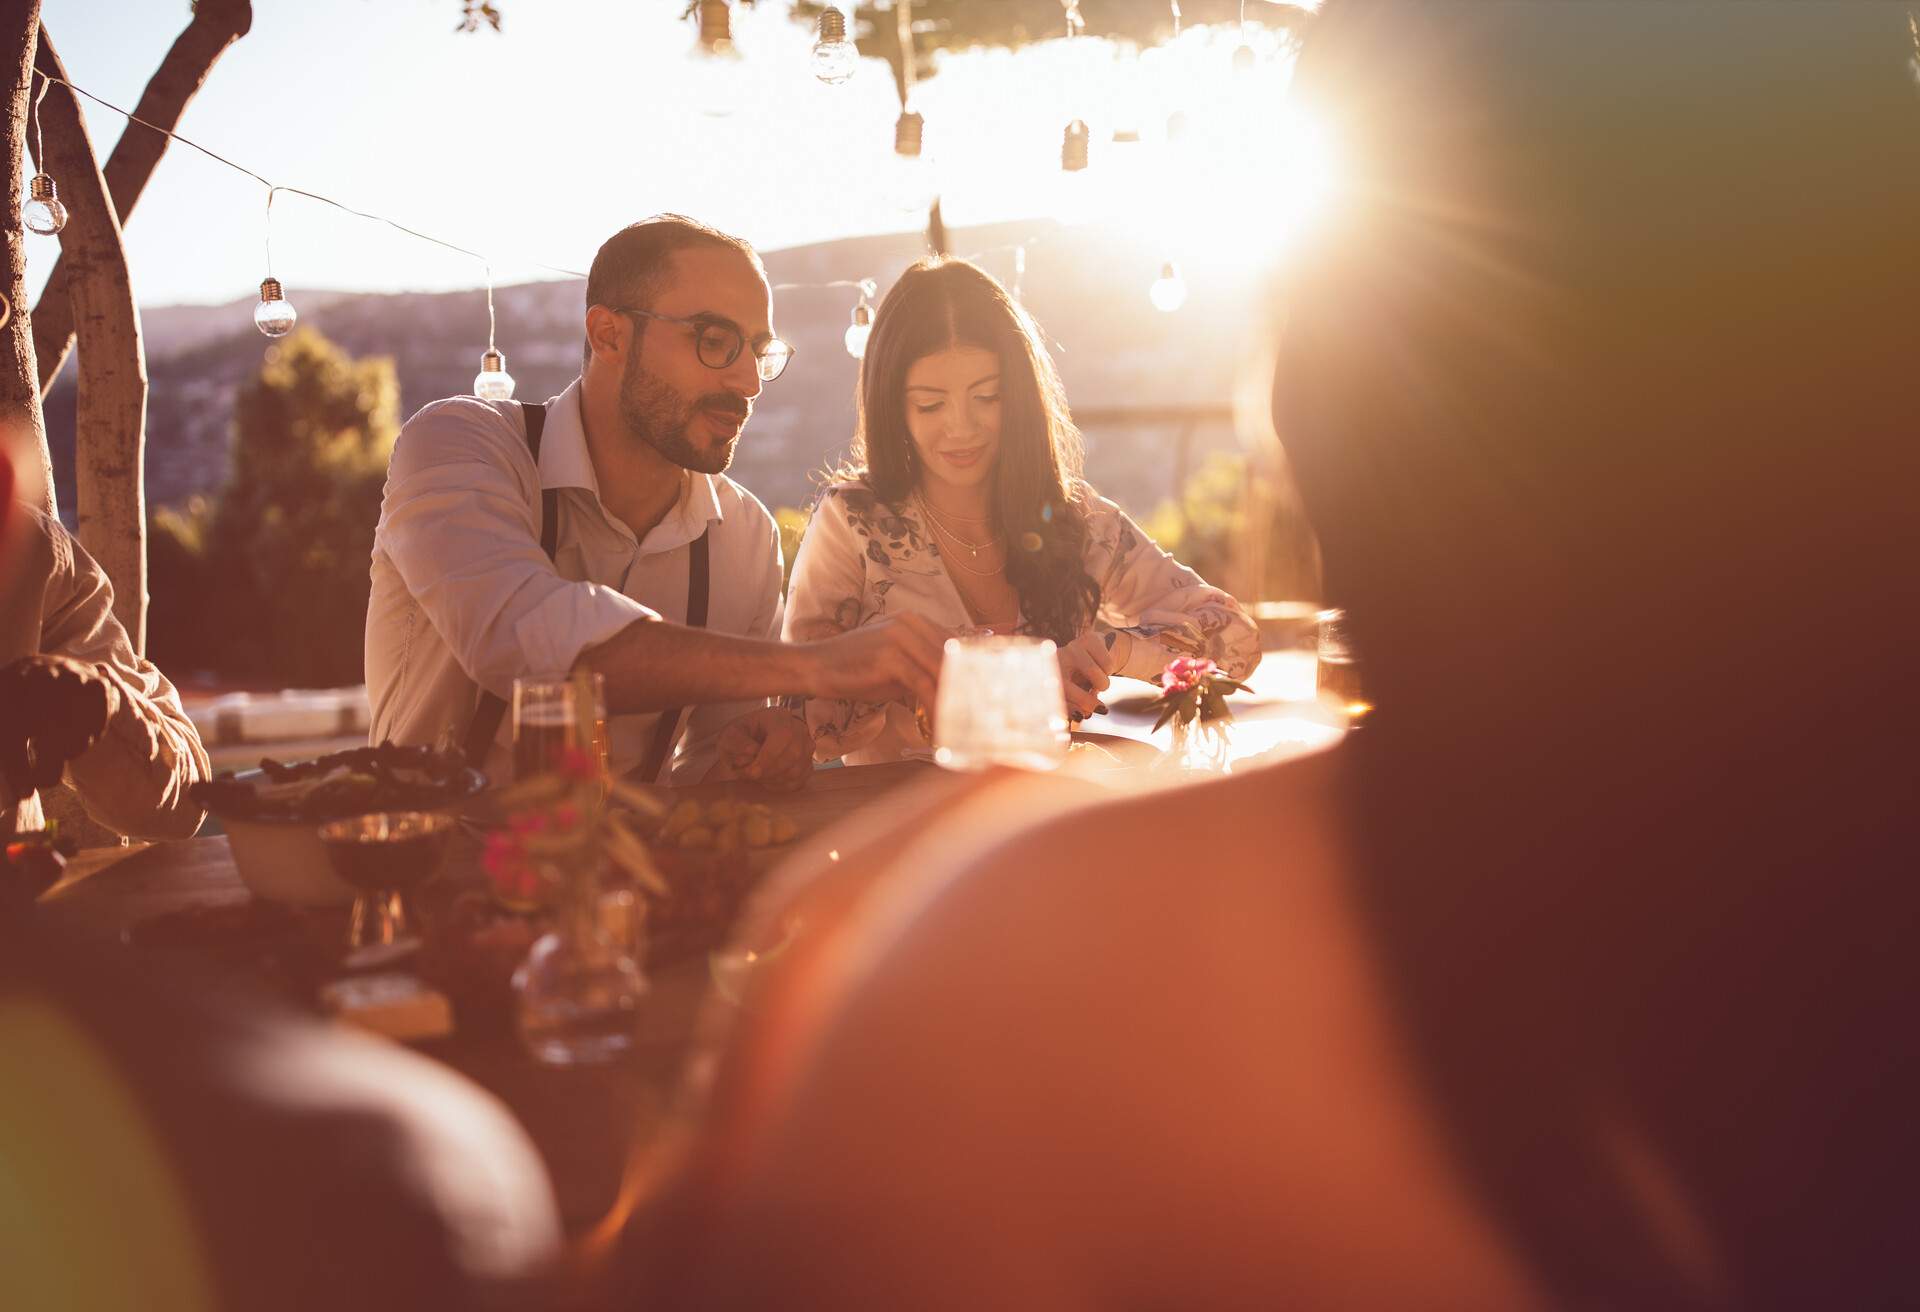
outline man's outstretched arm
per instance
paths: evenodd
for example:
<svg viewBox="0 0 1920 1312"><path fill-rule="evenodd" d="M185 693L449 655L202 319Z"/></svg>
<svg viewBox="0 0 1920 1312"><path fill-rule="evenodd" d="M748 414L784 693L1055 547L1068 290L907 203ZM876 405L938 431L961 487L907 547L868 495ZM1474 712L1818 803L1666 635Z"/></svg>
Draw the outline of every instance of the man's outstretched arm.
<svg viewBox="0 0 1920 1312"><path fill-rule="evenodd" d="M619 714L658 710L670 706L790 695L816 696L879 701L911 698L932 709L946 632L919 615L899 615L822 641L793 644L723 635L656 620L636 620L605 641L582 651L577 665L600 673L605 679L609 712Z"/></svg>

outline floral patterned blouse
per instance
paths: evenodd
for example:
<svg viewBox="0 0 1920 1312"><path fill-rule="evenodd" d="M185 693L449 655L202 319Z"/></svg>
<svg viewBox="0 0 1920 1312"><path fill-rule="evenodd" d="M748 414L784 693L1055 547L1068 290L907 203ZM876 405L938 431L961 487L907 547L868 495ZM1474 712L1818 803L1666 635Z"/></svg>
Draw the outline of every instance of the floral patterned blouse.
<svg viewBox="0 0 1920 1312"><path fill-rule="evenodd" d="M818 640L898 613L916 613L949 630L970 631L975 627L913 499L900 504L883 501L862 482L841 482L826 488L795 558L782 633L787 641ZM1211 586L1156 545L1116 504L1090 495L1085 567L1101 589L1100 609L1087 631L1125 630L1133 639L1125 664L1113 673L1144 680L1156 677L1173 657L1184 655L1211 657L1230 676L1244 679L1260 661L1256 624L1230 594ZM931 754L931 746L907 705L812 699L806 709L818 761L844 757L855 765Z"/></svg>

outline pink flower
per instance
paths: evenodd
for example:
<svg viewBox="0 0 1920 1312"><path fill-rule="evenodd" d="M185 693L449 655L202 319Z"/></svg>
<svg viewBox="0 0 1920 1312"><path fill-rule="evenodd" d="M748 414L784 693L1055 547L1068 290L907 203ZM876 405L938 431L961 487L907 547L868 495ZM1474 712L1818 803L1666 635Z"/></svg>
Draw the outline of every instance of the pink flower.
<svg viewBox="0 0 1920 1312"><path fill-rule="evenodd" d="M1167 692L1188 692L1202 686L1204 682L1220 673L1217 664L1209 659L1189 657L1179 657L1168 663L1163 672L1163 686Z"/></svg>
<svg viewBox="0 0 1920 1312"><path fill-rule="evenodd" d="M581 814L578 807L570 803L561 803L552 810L552 819L554 824L563 829L570 829L579 824Z"/></svg>
<svg viewBox="0 0 1920 1312"><path fill-rule="evenodd" d="M524 851L517 837L496 831L488 836L482 858L483 867L492 879L503 881L511 877L514 872L524 867Z"/></svg>
<svg viewBox="0 0 1920 1312"><path fill-rule="evenodd" d="M593 754L577 748L568 748L562 749L557 762L560 773L575 780L594 781L600 777L600 767L597 757Z"/></svg>
<svg viewBox="0 0 1920 1312"><path fill-rule="evenodd" d="M546 812L536 810L516 813L510 820L510 825L515 835L525 836L540 833L549 828L550 818Z"/></svg>

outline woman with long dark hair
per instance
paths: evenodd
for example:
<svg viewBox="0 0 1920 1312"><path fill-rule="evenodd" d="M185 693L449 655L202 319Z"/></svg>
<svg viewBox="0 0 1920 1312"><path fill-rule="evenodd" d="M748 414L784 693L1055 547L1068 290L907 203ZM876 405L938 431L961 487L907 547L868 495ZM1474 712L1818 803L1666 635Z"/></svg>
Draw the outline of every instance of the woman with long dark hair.
<svg viewBox="0 0 1920 1312"><path fill-rule="evenodd" d="M919 613L957 632L1024 633L1056 642L1070 713L1084 718L1114 675L1151 679L1178 655L1208 656L1235 678L1248 674L1260 658L1255 625L1237 602L1159 549L1126 514L1081 481L1081 445L1059 379L1032 318L993 277L966 261L934 258L908 268L880 306L862 365L853 461L825 491L796 559L784 627L787 641L821 638L904 612ZM910 706L815 701L808 712L818 758L870 762L926 753L930 746Z"/></svg>

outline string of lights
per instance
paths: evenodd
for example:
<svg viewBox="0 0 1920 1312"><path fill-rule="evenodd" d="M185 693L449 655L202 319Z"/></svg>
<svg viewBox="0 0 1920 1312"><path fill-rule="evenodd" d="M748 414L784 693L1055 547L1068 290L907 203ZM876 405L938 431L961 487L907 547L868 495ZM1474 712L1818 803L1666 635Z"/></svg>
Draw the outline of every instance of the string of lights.
<svg viewBox="0 0 1920 1312"><path fill-rule="evenodd" d="M474 385L475 394L488 399L510 399L515 385L498 346L492 257L398 221L307 189L279 183L183 135L153 123L73 83L35 69L41 83L30 105L37 159L40 155L42 102L55 83L141 127L161 134L266 187L264 238L266 270L253 316L257 329L270 338L284 337L297 324L298 314L272 269L272 210L275 197L283 193L319 203L476 260L484 273L488 321L487 344ZM899 0L896 16L902 24L906 55L900 77L901 111L895 126L895 155L901 167L903 208L926 211L937 192L935 177L923 150L925 119L910 107L915 78L911 50L911 0ZM819 14L810 62L815 77L829 86L849 81L860 57L847 32L846 14L830 5ZM878 284L871 278L779 283L774 291L855 289L858 293L844 341L849 354L861 359L871 327ZM38 235L59 235L69 217L52 176L42 170L33 175L23 213L23 226ZM1062 146L1062 172L1070 178L1084 173L1090 162L1091 131L1081 117L1067 124ZM969 253L961 258L976 262L998 254L1013 254L1011 292L1017 301L1022 296L1028 251L1049 239L1042 235ZM1188 291L1175 262L1164 262L1148 293L1154 306L1169 313L1182 307ZM731 46L725 0L698 5L703 46ZM1062 0L1067 40L1072 43L1086 28L1078 0ZM1245 38L1244 0L1239 13L1242 39L1232 58L1236 73L1250 70L1256 54ZM568 278L585 280L585 273L529 258L518 262ZM1179 0L1169 0L1176 35L1182 22Z"/></svg>

